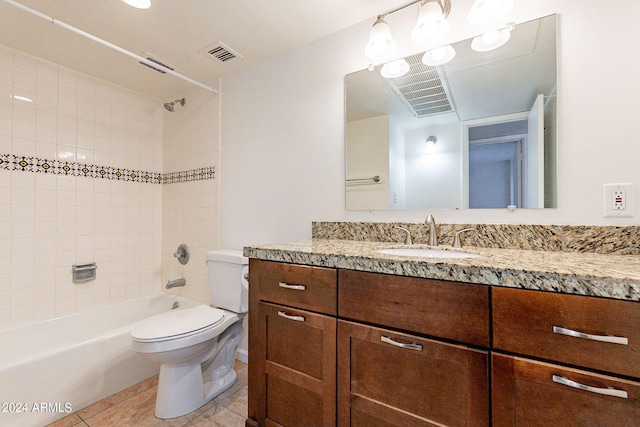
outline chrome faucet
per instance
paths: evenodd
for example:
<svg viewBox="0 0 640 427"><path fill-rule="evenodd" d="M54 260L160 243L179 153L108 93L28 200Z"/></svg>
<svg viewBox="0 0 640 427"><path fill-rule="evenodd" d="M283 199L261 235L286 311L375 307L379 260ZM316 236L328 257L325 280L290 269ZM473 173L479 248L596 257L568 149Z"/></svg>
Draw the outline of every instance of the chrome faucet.
<svg viewBox="0 0 640 427"><path fill-rule="evenodd" d="M429 225L430 228L429 243L430 246L437 246L438 242L436 226L435 217L434 219L433 215L429 214L425 221L425 225Z"/></svg>
<svg viewBox="0 0 640 427"><path fill-rule="evenodd" d="M412 239L410 230L409 230L405 228L396 226L395 229L398 229L403 231L406 233L405 240L405 245L412 245Z"/></svg>
<svg viewBox="0 0 640 427"><path fill-rule="evenodd" d="M476 229L472 227L470 228L465 228L460 230L456 232L454 236L454 240L452 246L454 248L462 248L462 245L460 237L461 233L474 230Z"/></svg>

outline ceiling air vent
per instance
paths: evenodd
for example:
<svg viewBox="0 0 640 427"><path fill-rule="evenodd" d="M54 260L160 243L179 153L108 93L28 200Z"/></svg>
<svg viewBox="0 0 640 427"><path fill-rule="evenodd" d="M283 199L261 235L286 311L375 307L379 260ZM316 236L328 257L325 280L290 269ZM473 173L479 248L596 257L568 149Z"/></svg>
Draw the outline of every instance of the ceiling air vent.
<svg viewBox="0 0 640 427"><path fill-rule="evenodd" d="M140 55L149 61L160 66L168 69L174 71L178 68L172 65L165 61L161 60L147 52ZM139 63L152 69L162 74L166 74L166 71L159 67L154 67L153 65L139 61Z"/></svg>
<svg viewBox="0 0 640 427"><path fill-rule="evenodd" d="M216 43L205 48L200 51L205 54L211 58L223 63L230 61L237 58L243 57L220 41Z"/></svg>
<svg viewBox="0 0 640 427"><path fill-rule="evenodd" d="M452 111L454 110L453 100L445 81L441 76L438 68L423 64L421 60L422 54L418 54L405 58L410 66L410 71L402 77L387 79L390 85L402 101L410 110L415 117L422 117Z"/></svg>

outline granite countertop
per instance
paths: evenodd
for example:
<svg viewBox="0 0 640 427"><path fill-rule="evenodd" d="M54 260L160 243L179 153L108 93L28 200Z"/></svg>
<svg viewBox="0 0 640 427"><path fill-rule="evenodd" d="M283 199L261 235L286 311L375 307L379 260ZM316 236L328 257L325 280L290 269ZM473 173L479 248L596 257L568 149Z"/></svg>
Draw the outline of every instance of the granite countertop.
<svg viewBox="0 0 640 427"><path fill-rule="evenodd" d="M634 301L640 301L640 255L618 255L571 252L465 247L462 251L482 255L478 258L456 259L423 258L388 255L374 252L379 249L406 247L396 242L379 242L319 239L297 241L244 247L244 255L251 258L292 263L416 277L456 281L484 285L500 286L594 296ZM417 244L410 247L425 248L430 246ZM437 249L456 250L447 246L441 246Z"/></svg>

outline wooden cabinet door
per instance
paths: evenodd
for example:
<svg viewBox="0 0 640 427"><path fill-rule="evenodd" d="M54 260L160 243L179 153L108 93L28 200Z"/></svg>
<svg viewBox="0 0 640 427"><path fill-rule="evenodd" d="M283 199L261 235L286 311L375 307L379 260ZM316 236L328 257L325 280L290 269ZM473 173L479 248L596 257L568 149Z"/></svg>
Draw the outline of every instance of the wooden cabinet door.
<svg viewBox="0 0 640 427"><path fill-rule="evenodd" d="M268 303L260 303L258 309L260 334L265 338L259 353L251 353L257 358L251 361L257 364L257 373L256 386L252 391L261 390L256 403L256 419L260 425L334 427L336 419L336 318Z"/></svg>
<svg viewBox="0 0 640 427"><path fill-rule="evenodd" d="M635 427L640 425L640 383L536 361L493 353L492 358L492 407L494 427L548 427L552 426L573 427Z"/></svg>
<svg viewBox="0 0 640 427"><path fill-rule="evenodd" d="M503 288L495 287L492 292L493 326L493 348L506 352L514 353L632 377L640 378L640 303L636 302L527 290Z"/></svg>
<svg viewBox="0 0 640 427"><path fill-rule="evenodd" d="M488 352L458 346L379 328L338 320L338 425L359 427L412 426L489 426Z"/></svg>

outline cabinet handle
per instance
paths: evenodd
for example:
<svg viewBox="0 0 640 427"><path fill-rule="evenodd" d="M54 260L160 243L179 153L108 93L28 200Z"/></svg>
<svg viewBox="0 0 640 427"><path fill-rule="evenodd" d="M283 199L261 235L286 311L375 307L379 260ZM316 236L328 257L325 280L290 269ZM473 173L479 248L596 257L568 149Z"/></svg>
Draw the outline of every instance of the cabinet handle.
<svg viewBox="0 0 640 427"><path fill-rule="evenodd" d="M394 340L389 337L385 336L381 336L381 341L398 347L409 349L413 350L422 351L422 345L413 343L401 343Z"/></svg>
<svg viewBox="0 0 640 427"><path fill-rule="evenodd" d="M286 283L282 282L279 282L278 286L284 288L288 289L297 290L303 291L306 290L306 286L304 285L290 285Z"/></svg>
<svg viewBox="0 0 640 427"><path fill-rule="evenodd" d="M628 345L628 340L626 337L608 336L588 334L557 326L553 326L553 332L557 334L565 335L580 338L588 339L603 342L613 343L617 344Z"/></svg>
<svg viewBox="0 0 640 427"><path fill-rule="evenodd" d="M300 322L304 322L305 321L305 317L303 316L294 315L290 315L283 311L278 311L277 315L287 319Z"/></svg>
<svg viewBox="0 0 640 427"><path fill-rule="evenodd" d="M603 388L588 386L571 380L563 376L553 375L552 378L553 382L564 385L574 388L598 394L622 398L626 399L628 395L626 391L612 388Z"/></svg>

